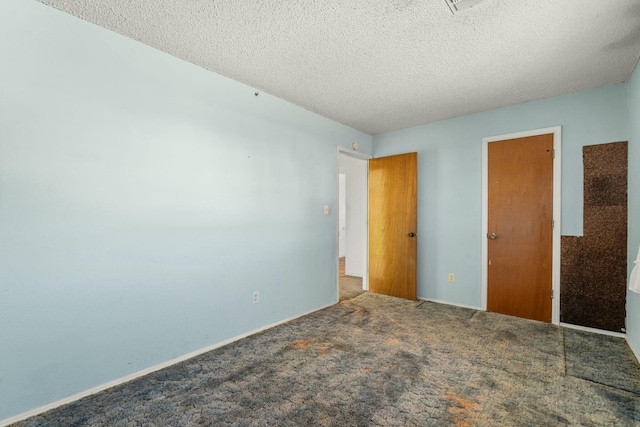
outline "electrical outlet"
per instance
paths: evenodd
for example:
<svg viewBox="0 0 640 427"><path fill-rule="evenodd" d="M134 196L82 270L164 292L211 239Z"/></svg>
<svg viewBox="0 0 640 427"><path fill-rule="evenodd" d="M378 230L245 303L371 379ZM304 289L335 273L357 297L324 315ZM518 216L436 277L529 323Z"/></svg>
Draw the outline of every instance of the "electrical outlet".
<svg viewBox="0 0 640 427"><path fill-rule="evenodd" d="M256 291L254 292L253 293L253 302L254 304L259 302L259 293L260 292Z"/></svg>
<svg viewBox="0 0 640 427"><path fill-rule="evenodd" d="M449 273L448 278L448 282L450 283L454 283L455 281L455 274L451 273Z"/></svg>

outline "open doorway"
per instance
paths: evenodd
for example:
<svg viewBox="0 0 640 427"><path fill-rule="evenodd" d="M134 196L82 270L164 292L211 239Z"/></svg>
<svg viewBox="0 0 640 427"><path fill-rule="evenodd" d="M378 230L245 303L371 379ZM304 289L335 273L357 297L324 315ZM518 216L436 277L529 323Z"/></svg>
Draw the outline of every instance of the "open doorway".
<svg viewBox="0 0 640 427"><path fill-rule="evenodd" d="M351 299L365 292L367 288L367 254L368 250L367 205L367 186L368 156L350 150L338 148L338 225L337 230L338 252L338 273L337 284L339 300Z"/></svg>

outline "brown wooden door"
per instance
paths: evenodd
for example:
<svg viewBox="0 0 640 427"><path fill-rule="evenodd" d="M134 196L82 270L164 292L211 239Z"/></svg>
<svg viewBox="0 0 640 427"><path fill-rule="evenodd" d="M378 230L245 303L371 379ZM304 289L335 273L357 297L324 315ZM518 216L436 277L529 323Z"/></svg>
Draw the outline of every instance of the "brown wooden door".
<svg viewBox="0 0 640 427"><path fill-rule="evenodd" d="M494 142L488 144L488 296L487 307L489 311L542 321L551 322L552 312L552 257L553 207L553 134L542 135Z"/></svg>
<svg viewBox="0 0 640 427"><path fill-rule="evenodd" d="M369 160L369 291L412 300L416 299L417 218L417 153L404 154Z"/></svg>

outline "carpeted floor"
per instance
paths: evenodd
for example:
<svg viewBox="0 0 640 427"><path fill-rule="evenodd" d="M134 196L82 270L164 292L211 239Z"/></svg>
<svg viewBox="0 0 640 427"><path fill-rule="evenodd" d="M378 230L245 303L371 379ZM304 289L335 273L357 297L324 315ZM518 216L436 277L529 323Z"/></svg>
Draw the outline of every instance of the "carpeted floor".
<svg viewBox="0 0 640 427"><path fill-rule="evenodd" d="M425 302L414 302L368 293L115 388L22 422L19 426L120 426L139 425L178 426L200 425L223 426L411 426L623 426L640 425L640 367L623 339L596 335L502 315Z"/></svg>
<svg viewBox="0 0 640 427"><path fill-rule="evenodd" d="M362 288L362 278L358 277L350 276L340 276L339 281L340 294L339 298L341 302L342 301L354 298L366 292Z"/></svg>

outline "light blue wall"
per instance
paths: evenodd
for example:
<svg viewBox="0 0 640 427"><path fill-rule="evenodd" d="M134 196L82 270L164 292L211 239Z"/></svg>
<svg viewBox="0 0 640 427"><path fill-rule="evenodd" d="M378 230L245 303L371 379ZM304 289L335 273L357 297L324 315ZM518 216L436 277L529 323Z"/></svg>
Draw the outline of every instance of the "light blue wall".
<svg viewBox="0 0 640 427"><path fill-rule="evenodd" d="M582 146L627 140L627 84L619 84L582 92L485 112L374 136L374 157L417 151L419 160L418 219L418 296L453 303L481 307L481 160L482 138L497 135L562 125L562 235L582 235L583 196L582 189ZM448 273L456 273L456 283L450 284L447 280Z"/></svg>
<svg viewBox="0 0 640 427"><path fill-rule="evenodd" d="M253 89L35 2L19 0L0 1L0 311L0 420L243 333L332 303L336 298L336 209L323 216L323 204L336 205L336 145L348 147L356 140L364 153L371 153L371 137L262 93L256 98ZM252 304L252 291L260 291L260 303Z"/></svg>
<svg viewBox="0 0 640 427"><path fill-rule="evenodd" d="M636 65L636 68L628 84L629 94L629 159L628 182L628 219L629 237L628 241L629 247L629 272L632 269L637 256L640 243L640 66ZM629 291L627 295L627 334L636 352L640 352L640 295Z"/></svg>

